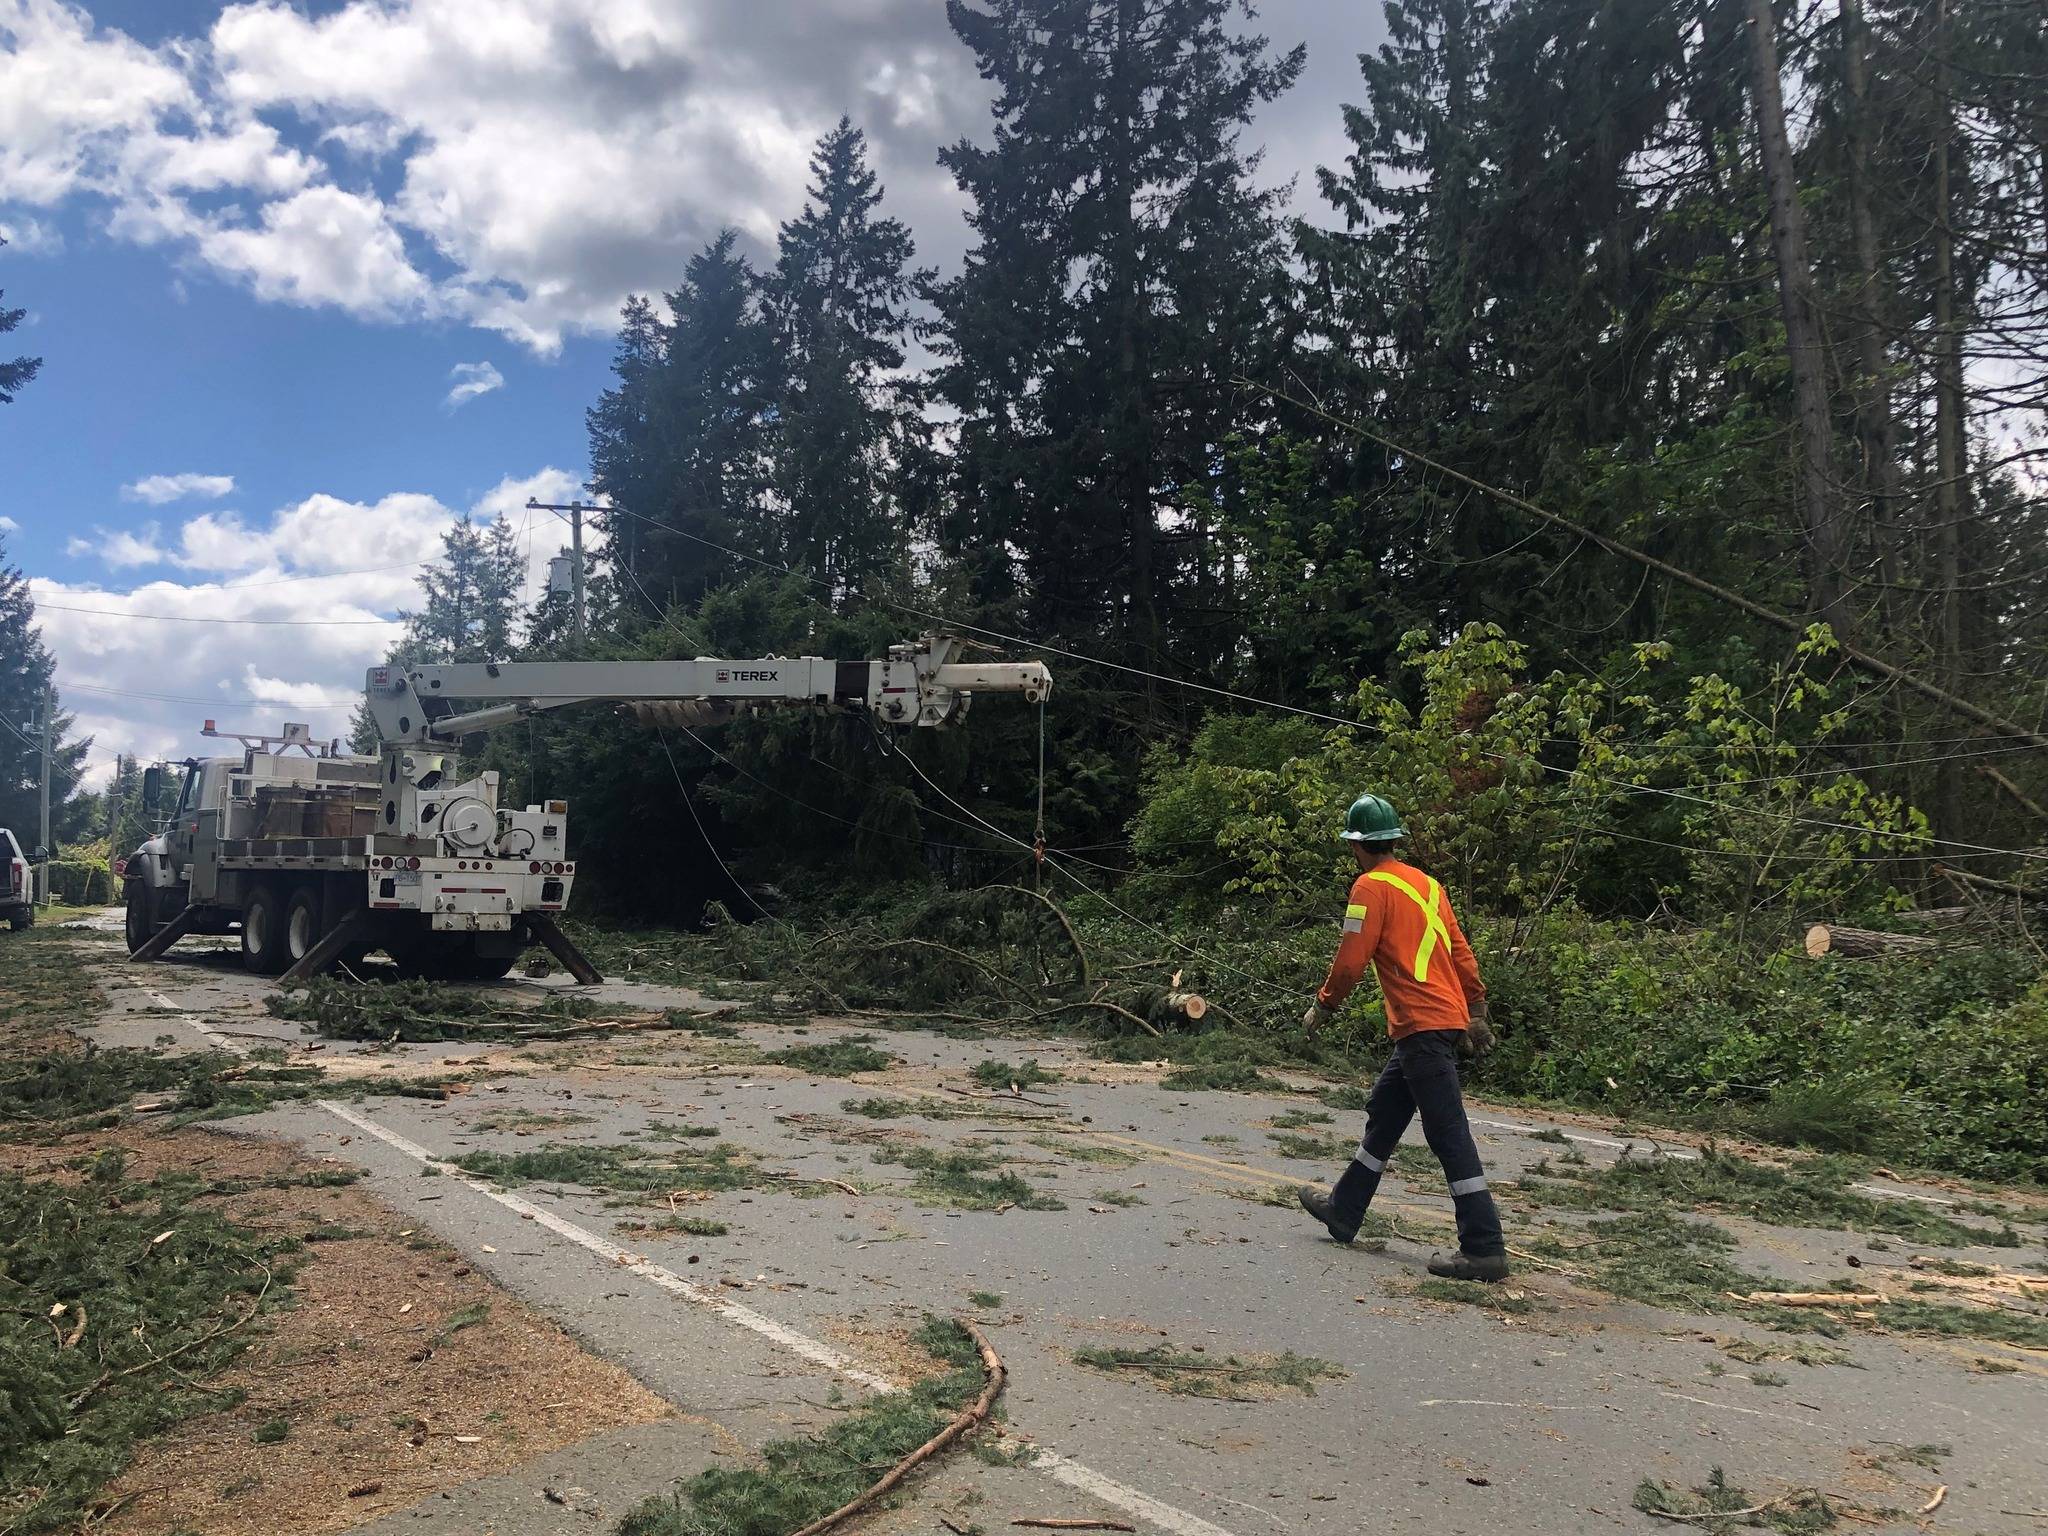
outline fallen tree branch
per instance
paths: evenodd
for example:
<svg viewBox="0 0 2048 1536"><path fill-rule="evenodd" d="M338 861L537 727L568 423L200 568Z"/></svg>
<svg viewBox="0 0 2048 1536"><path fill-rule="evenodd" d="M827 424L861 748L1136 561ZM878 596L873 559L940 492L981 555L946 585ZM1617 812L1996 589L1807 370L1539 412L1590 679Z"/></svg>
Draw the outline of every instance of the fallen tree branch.
<svg viewBox="0 0 2048 1536"><path fill-rule="evenodd" d="M1040 892L1018 885L991 885L977 890L999 890L1017 893L1038 901L1050 911L1063 929L1075 953L1079 970L1079 985L1087 986L1092 980L1091 968L1087 954L1076 929L1062 909L1049 897Z"/></svg>
<svg viewBox="0 0 2048 1536"><path fill-rule="evenodd" d="M239 1330L257 1315L272 1283L272 1272L268 1266L256 1260L264 1275L263 1285L243 1316L231 1324L217 1328L162 1355L152 1355L148 1361L104 1374L68 1399L68 1406L74 1412L95 1394L114 1382L136 1373L167 1365L169 1361L205 1344L214 1342Z"/></svg>
<svg viewBox="0 0 2048 1536"><path fill-rule="evenodd" d="M1744 1295L1729 1293L1733 1299L1753 1304L1793 1307L1872 1306L1884 1304L1888 1299L1880 1293L1870 1292L1836 1293L1822 1292L1794 1292L1778 1293L1764 1291Z"/></svg>
<svg viewBox="0 0 2048 1536"><path fill-rule="evenodd" d="M1016 992L1028 1000L1033 998L1033 992L1023 984L992 966L963 951L934 941L909 937L876 941L868 947L873 951L905 947L913 947L932 950L951 957L981 971L984 975Z"/></svg>
<svg viewBox="0 0 2048 1536"><path fill-rule="evenodd" d="M1098 1009L1116 1014L1130 1021L1155 1038L1163 1038L1163 1032L1150 1022L1130 1010L1101 998L1092 998L1063 1004L1034 1013L1017 1023L1030 1023L1065 1012L1080 1009Z"/></svg>
<svg viewBox="0 0 2048 1536"><path fill-rule="evenodd" d="M875 1484L838 1509L791 1534L794 1536L818 1536L865 1508L895 1488L909 1473L971 1430L985 1422L1007 1378L1005 1365L983 1332L971 1321L956 1319L975 1342L987 1377L980 1396L937 1434L900 1461Z"/></svg>
<svg viewBox="0 0 2048 1536"><path fill-rule="evenodd" d="M1069 1531L1090 1531L1133 1532L1136 1528L1130 1524L1108 1519L1026 1518L1018 1518L1011 1521L1012 1527Z"/></svg>
<svg viewBox="0 0 2048 1536"><path fill-rule="evenodd" d="M1801 1489L1755 1505L1731 1510L1707 1510L1690 1513L1677 1512L1637 1506L1641 1512L1657 1518L1677 1522L1693 1522L1700 1521L1719 1522L1749 1517L1784 1505L1804 1496L1818 1497L1818 1491Z"/></svg>

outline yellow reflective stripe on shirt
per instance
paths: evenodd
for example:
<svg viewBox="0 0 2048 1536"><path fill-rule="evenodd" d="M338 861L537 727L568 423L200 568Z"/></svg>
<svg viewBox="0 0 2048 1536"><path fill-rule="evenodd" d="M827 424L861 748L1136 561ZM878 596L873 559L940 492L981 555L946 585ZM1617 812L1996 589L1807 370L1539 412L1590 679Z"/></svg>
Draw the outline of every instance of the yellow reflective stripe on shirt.
<svg viewBox="0 0 2048 1536"><path fill-rule="evenodd" d="M1343 932L1361 932L1368 911L1367 907L1360 903L1347 904L1343 925Z"/></svg>
<svg viewBox="0 0 2048 1536"><path fill-rule="evenodd" d="M1395 887L1423 910L1426 929L1417 949L1412 968L1417 982L1426 982L1431 957L1439 942L1448 950L1451 944L1448 930L1440 911L1440 886L1433 877L1429 877L1427 897L1417 892L1406 882L1388 871L1372 871L1367 878Z"/></svg>

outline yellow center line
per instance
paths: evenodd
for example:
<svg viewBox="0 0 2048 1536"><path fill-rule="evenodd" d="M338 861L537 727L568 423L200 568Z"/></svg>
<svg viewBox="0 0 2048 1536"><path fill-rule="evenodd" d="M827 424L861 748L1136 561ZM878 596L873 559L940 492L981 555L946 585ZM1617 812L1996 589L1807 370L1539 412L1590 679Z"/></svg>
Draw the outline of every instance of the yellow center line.
<svg viewBox="0 0 2048 1536"><path fill-rule="evenodd" d="M2048 1379L2048 1366L2022 1355L2016 1359L2006 1350L2022 1348L1988 1340L1969 1345L1934 1339L1916 1339L1908 1335L1893 1335L1897 1341L1904 1344L1921 1343L1971 1362L1990 1357L1994 1351L1999 1363L2024 1373Z"/></svg>

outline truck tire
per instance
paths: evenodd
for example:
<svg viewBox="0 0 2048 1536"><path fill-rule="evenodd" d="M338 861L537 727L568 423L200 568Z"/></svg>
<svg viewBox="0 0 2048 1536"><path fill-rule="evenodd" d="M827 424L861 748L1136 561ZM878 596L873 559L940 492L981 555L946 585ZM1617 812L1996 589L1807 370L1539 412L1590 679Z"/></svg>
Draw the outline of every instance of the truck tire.
<svg viewBox="0 0 2048 1536"><path fill-rule="evenodd" d="M8 917L8 925L11 931L23 931L33 926L35 909L31 906L19 908L10 913Z"/></svg>
<svg viewBox="0 0 2048 1536"><path fill-rule="evenodd" d="M131 954L143 946L156 932L156 893L143 879L131 878L125 882L125 913L124 934L128 949Z"/></svg>
<svg viewBox="0 0 2048 1536"><path fill-rule="evenodd" d="M296 964L316 947L325 935L324 908L321 890L315 882L305 882L293 889L285 910L284 929L284 944L288 966Z"/></svg>
<svg viewBox="0 0 2048 1536"><path fill-rule="evenodd" d="M495 956L480 955L473 952L461 957L460 979L480 981L491 981L501 979L509 973L517 959L517 955Z"/></svg>
<svg viewBox="0 0 2048 1536"><path fill-rule="evenodd" d="M261 883L252 892L242 913L242 952L245 968L257 974L274 976L282 973L289 966L283 905L274 886Z"/></svg>

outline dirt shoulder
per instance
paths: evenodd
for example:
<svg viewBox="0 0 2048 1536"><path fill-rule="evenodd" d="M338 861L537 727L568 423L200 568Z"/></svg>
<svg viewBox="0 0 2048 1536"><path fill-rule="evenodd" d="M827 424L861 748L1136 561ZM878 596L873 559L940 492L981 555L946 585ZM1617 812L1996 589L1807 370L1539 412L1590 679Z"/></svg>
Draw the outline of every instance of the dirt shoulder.
<svg viewBox="0 0 2048 1536"><path fill-rule="evenodd" d="M76 1033L104 1006L93 944L41 932L9 942L7 991L0 1003L0 1174L14 1204L52 1227L8 1234L20 1264L0 1277L34 1293L15 1306L20 1369L34 1373L60 1363L87 1387L69 1399L41 1390L34 1400L59 1418L38 1428L12 1423L0 1465L12 1467L0 1527L31 1532L65 1525L45 1496L82 1500L91 1529L134 1536L243 1536L343 1530L607 1432L671 1417L669 1405L473 1268L460 1253L359 1186L355 1166L220 1124L170 1125L178 1095L234 1081L236 1067L162 1087L126 1053L97 1050ZM223 1257L263 1278L260 1290L210 1292L179 1278ZM93 1252L94 1233L147 1218L132 1250ZM108 1276L153 1275L150 1313ZM119 1397L122 1402L89 1424L80 1407Z"/></svg>

